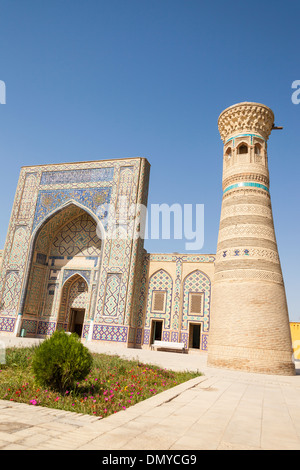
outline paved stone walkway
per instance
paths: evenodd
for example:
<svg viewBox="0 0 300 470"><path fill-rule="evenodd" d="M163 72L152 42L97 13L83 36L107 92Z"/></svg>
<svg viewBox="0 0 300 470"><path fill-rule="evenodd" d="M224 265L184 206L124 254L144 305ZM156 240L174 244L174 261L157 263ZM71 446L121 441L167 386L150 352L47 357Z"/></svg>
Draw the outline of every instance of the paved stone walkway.
<svg viewBox="0 0 300 470"><path fill-rule="evenodd" d="M159 394L126 410L101 420L90 416L5 401L0 401L0 450L54 450L59 449L98 450L167 450L254 449L287 449L300 450L300 375L292 377L253 374L210 368L206 365L206 354L185 354L129 349L115 349L93 344L89 347L94 351L115 353L128 358L137 358L141 361L179 370L201 370L204 375ZM23 337L22 344L29 344L30 340Z"/></svg>

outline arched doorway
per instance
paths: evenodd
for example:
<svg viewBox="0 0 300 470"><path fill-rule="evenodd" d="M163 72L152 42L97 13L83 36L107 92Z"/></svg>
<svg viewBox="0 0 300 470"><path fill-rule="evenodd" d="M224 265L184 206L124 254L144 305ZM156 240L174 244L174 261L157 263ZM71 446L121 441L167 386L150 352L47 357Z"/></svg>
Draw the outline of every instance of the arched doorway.
<svg viewBox="0 0 300 470"><path fill-rule="evenodd" d="M88 285L85 279L80 274L76 274L67 280L63 287L59 312L59 317L64 325L66 330L72 333L76 333L80 336L82 335L84 322L86 315L89 311L90 303L90 298Z"/></svg>

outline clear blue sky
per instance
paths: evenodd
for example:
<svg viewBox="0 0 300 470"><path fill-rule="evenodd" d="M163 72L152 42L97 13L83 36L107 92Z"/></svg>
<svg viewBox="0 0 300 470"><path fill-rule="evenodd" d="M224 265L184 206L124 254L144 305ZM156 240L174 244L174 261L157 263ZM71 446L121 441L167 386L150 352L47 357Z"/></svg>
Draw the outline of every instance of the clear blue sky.
<svg viewBox="0 0 300 470"><path fill-rule="evenodd" d="M137 0L0 0L0 80L5 81L7 89L6 105L0 105L1 213L0 247L4 244L20 168L24 165L142 156L148 158L151 168L149 203L205 204L205 241L202 253L215 253L221 204L222 144L217 127L218 116L226 107L241 101L263 102L274 110L277 125L285 126L283 131L274 131L269 142L269 159L273 210L278 244L286 286L291 320L300 321L298 293L300 285L299 224L299 142L300 106L292 103L292 81L300 79L299 59L300 21L300 1L262 1ZM144 245L149 252L184 252L184 241L148 241Z"/></svg>

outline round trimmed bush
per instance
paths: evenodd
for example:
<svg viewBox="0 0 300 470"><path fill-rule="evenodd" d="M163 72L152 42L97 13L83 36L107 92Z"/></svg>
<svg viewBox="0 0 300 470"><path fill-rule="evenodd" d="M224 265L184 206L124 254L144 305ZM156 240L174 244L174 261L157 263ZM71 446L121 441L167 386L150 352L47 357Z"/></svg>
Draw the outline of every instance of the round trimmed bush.
<svg viewBox="0 0 300 470"><path fill-rule="evenodd" d="M32 365L36 380L40 384L63 392L69 388L73 387L75 382L79 381L84 379L90 371L92 366L93 360L92 356L88 349L82 344L77 334L68 334L63 330L55 332L50 338L41 343L34 353Z"/></svg>

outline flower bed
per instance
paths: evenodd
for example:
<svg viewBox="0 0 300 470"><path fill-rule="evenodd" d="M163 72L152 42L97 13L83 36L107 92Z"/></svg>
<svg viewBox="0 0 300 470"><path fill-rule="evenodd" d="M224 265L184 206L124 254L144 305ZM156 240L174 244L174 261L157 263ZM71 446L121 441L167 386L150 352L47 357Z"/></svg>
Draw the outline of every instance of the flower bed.
<svg viewBox="0 0 300 470"><path fill-rule="evenodd" d="M190 379L200 375L200 373L188 372L176 372L141 363L137 361L121 359L117 356L111 356L104 354L93 354L93 366L87 378L78 383L70 390L66 390L63 394L49 388L44 388L37 385L31 366L32 358L35 348L11 348L6 350L6 364L0 366L0 399L26 403L33 406L41 406L95 415L101 418L125 409L156 394L175 386Z"/></svg>

